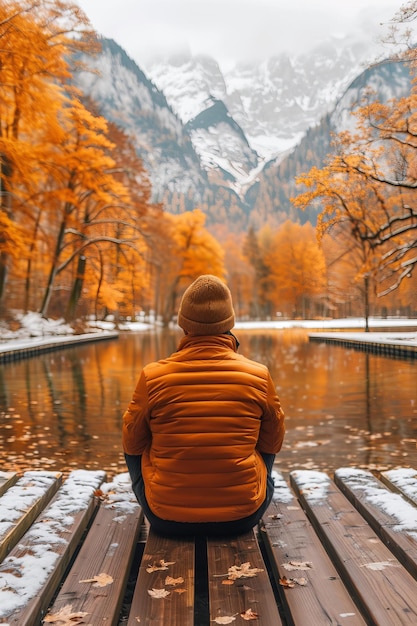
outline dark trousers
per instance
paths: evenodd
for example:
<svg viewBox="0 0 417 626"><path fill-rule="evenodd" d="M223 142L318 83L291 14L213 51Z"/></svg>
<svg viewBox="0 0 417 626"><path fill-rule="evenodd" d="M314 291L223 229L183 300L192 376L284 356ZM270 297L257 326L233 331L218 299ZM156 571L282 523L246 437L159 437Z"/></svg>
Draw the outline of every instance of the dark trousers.
<svg viewBox="0 0 417 626"><path fill-rule="evenodd" d="M158 534L169 536L173 535L180 536L200 536L205 535L219 536L238 535L248 532L258 523L268 507L272 499L274 491L274 482L271 475L275 458L275 454L261 454L267 469L267 486L265 499L259 509L250 516L237 520L222 522L178 522L161 519L152 512L146 499L141 467L141 456L129 455L125 454L126 463L132 482L132 489L152 528Z"/></svg>

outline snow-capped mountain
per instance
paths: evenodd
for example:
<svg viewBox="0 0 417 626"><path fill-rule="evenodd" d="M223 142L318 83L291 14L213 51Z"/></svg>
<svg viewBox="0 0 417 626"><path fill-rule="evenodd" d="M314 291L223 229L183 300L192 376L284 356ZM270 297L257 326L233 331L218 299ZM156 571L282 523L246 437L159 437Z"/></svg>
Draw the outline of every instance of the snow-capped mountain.
<svg viewBox="0 0 417 626"><path fill-rule="evenodd" d="M322 167L326 157L331 151L331 142L333 134L346 130L354 132L357 118L353 114L365 97L383 102L399 99L411 93L412 80L407 62L385 60L363 70L350 84L336 103L331 112L325 115L318 124L309 128L299 143L283 160L279 158L270 161L259 175L257 184L248 191L246 202L251 205L251 223L259 229L266 220L279 223L288 217L294 220L316 222L317 209L299 210L290 202L301 190L297 188L296 179L303 172L307 173L312 167Z"/></svg>
<svg viewBox="0 0 417 626"><path fill-rule="evenodd" d="M153 65L144 71L112 40L102 39L102 53L83 59L95 72L83 72L76 76L76 84L97 103L102 114L125 129L133 138L150 177L154 201L163 202L166 210L176 213L199 208L208 215L208 224L227 224L230 230L242 230L253 224L259 227L268 220L281 222L289 216L299 219L291 205L295 176L315 165L320 166L330 146L330 134L346 126L351 118L350 111L359 102L361 90L370 85L375 87L378 98L398 97L410 90L410 82L393 64L383 63L365 70L365 61L378 55L377 47L368 41L363 44L346 40L331 40L307 56L271 58L263 63L239 65L224 75L215 60L205 57L178 57Z"/></svg>
<svg viewBox="0 0 417 626"><path fill-rule="evenodd" d="M169 189L175 180L175 191L180 194L187 194L191 188L199 197L198 190L207 184L207 173L201 168L200 159L194 149L189 135L185 130L182 122L168 104L164 95L145 75L142 71L117 43L111 40L102 38L102 52L94 56L84 56L84 62L92 71L79 72L75 78L77 86L98 104L102 115L128 132L134 139L137 149L150 175L156 202L162 199L165 189Z"/></svg>
<svg viewBox="0 0 417 626"><path fill-rule="evenodd" d="M251 179L251 172L258 172L259 158L256 152L250 147L243 131L229 113L223 101L212 97L203 103L204 107L196 109L195 116L185 124L169 105L164 95L116 42L102 38L102 52L96 56L83 56L84 63L91 71L81 71L75 77L75 82L82 91L96 102L102 115L120 126L132 136L137 147L137 151L149 173L155 202L163 202L167 210L176 213L198 207L206 212L210 221L224 221L227 214L232 211L238 223L244 221L247 209L239 195L244 184Z"/></svg>
<svg viewBox="0 0 417 626"><path fill-rule="evenodd" d="M223 101L230 114L243 130L251 147L265 160L286 152L297 144L308 128L317 124L324 115L331 110L350 82L381 53L381 46L369 35L367 39L362 36L334 37L318 45L307 53L291 56L284 54L266 59L262 62L240 63L223 73L215 60L206 56L194 56L183 54L157 60L147 64L145 71L166 97L170 105L185 124L201 113L210 103L213 98ZM193 144L199 153L198 138L194 137Z"/></svg>

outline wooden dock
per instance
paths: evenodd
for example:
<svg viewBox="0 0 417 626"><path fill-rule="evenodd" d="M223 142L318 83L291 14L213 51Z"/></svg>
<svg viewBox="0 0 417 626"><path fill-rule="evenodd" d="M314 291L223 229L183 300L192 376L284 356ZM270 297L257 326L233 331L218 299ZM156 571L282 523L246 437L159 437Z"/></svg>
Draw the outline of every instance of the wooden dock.
<svg viewBox="0 0 417 626"><path fill-rule="evenodd" d="M10 343L6 342L0 344L0 364L15 361L45 353L72 347L77 347L82 344L94 342L101 340L118 339L119 333L115 331L103 331L95 333L87 333L80 335L51 336L39 337L21 340L16 340Z"/></svg>
<svg viewBox="0 0 417 626"><path fill-rule="evenodd" d="M407 467L378 474L354 468L339 468L333 476L318 471L298 470L286 475L275 473L275 497L258 528L236 538L164 538L153 534L132 494L127 473L108 481L104 472L75 470L64 479L59 473L32 471L19 476L0 472L0 623L12 626L64 625L73 624L117 626L210 626L217 624L272 626L371 625L384 626L417 624L417 471Z"/></svg>
<svg viewBox="0 0 417 626"><path fill-rule="evenodd" d="M313 333L309 334L309 341L325 343L387 356L394 358L402 358L413 359L417 358L417 344L416 333L405 332L389 333L389 335L381 339L377 333L368 333L333 332L329 333Z"/></svg>

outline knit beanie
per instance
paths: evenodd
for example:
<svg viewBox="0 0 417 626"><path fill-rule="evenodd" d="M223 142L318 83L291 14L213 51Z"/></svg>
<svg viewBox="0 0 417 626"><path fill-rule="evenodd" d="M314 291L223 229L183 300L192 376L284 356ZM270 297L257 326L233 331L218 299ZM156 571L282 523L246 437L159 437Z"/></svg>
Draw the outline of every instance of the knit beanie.
<svg viewBox="0 0 417 626"><path fill-rule="evenodd" d="M220 279L213 275L202 275L193 282L185 291L181 301L178 316L178 325L186 332L192 335L216 335L224 333L232 329L235 322L235 317L230 290Z"/></svg>

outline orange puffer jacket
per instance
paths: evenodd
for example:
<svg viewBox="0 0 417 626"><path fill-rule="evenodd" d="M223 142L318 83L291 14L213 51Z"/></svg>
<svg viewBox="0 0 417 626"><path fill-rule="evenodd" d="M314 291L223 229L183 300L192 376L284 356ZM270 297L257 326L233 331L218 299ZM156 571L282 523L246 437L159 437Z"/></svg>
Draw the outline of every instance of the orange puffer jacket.
<svg viewBox="0 0 417 626"><path fill-rule="evenodd" d="M154 514L163 519L181 522L233 521L250 515L256 511L263 502L266 492L266 467L259 453L276 453L281 449L284 433L284 417L275 388L267 368L236 353L236 342L233 336L224 334L217 336L185 336L181 341L178 351L166 359L146 366L142 372L132 399L123 417L123 450L130 455L142 455L142 471L147 501Z"/></svg>

